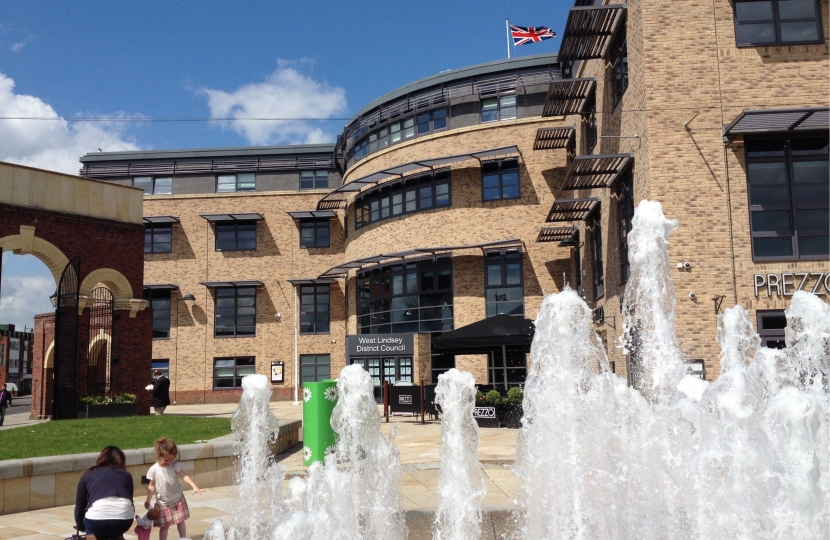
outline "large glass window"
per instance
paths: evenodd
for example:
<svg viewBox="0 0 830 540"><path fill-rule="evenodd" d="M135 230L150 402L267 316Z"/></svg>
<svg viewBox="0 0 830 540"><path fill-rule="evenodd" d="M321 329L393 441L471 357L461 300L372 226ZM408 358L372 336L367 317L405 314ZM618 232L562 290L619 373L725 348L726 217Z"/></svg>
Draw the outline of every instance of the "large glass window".
<svg viewBox="0 0 830 540"><path fill-rule="evenodd" d="M330 285L320 285L300 286L300 292L301 305L300 312L301 316L300 327L301 334L316 334L329 333L330 323Z"/></svg>
<svg viewBox="0 0 830 540"><path fill-rule="evenodd" d="M166 223L158 223L156 224L146 224L145 233L145 242L144 253L172 253L172 224Z"/></svg>
<svg viewBox="0 0 830 540"><path fill-rule="evenodd" d="M153 311L153 339L169 339L170 335L171 319L171 294L169 290L160 290L144 289L144 299L149 302L149 306Z"/></svg>
<svg viewBox="0 0 830 540"><path fill-rule="evenodd" d="M747 139L745 143L747 175L749 190L753 255L754 260L826 259L830 251L830 170L828 166L828 136L815 137Z"/></svg>
<svg viewBox="0 0 830 540"><path fill-rule="evenodd" d="M359 274L357 282L357 304L359 333L391 333L440 332L453 330L453 304L452 261L448 256L435 259L426 259L376 268Z"/></svg>
<svg viewBox="0 0 830 540"><path fill-rule="evenodd" d="M216 224L216 243L215 247L216 251L227 251L256 250L256 221L235 221L233 222L220 222Z"/></svg>
<svg viewBox="0 0 830 540"><path fill-rule="evenodd" d="M133 187L140 187L144 189L144 195L165 195L172 194L172 177L133 177Z"/></svg>
<svg viewBox="0 0 830 540"><path fill-rule="evenodd" d="M328 170L314 170L312 171L301 171L300 176L300 189L326 189L329 187Z"/></svg>
<svg viewBox="0 0 830 540"><path fill-rule="evenodd" d="M596 300L604 295L604 268L602 254L602 235L599 210L597 211L587 224L590 234L590 241L589 245L593 286L593 298Z"/></svg>
<svg viewBox="0 0 830 540"><path fill-rule="evenodd" d="M221 175L217 176L216 193L222 193L252 191L256 191L256 175L253 173L243 173L245 174L227 175Z"/></svg>
<svg viewBox="0 0 830 540"><path fill-rule="evenodd" d="M300 221L300 248L324 248L330 246L330 220L327 218L320 218L318 219L304 219Z"/></svg>
<svg viewBox="0 0 830 540"><path fill-rule="evenodd" d="M355 161L359 160L368 155L411 138L448 128L448 108L441 108L419 114L414 117L391 123L366 135L367 129L355 134L354 138L355 142L352 151Z"/></svg>
<svg viewBox="0 0 830 540"><path fill-rule="evenodd" d="M255 374L256 370L255 363L255 357L233 357L229 358L214 358L214 389L241 388L242 378L247 375Z"/></svg>
<svg viewBox="0 0 830 540"><path fill-rule="evenodd" d="M762 346L767 348L782 349L786 348L785 335L785 331L787 324L786 314L784 310L770 310L766 311L757 311L758 331Z"/></svg>
<svg viewBox="0 0 830 540"><path fill-rule="evenodd" d="M484 123L516 118L517 114L517 100L516 95L505 95L497 97L484 99L481 102L481 122Z"/></svg>
<svg viewBox="0 0 830 540"><path fill-rule="evenodd" d="M256 332L256 287L223 287L215 289L214 337L221 337L253 336Z"/></svg>
<svg viewBox="0 0 830 540"><path fill-rule="evenodd" d="M506 351L506 360L503 356L501 350L492 351L488 356L488 383L496 387L505 389L505 380L508 387L521 385L525 382L527 374L527 366L526 353L522 350L516 350L508 348Z"/></svg>
<svg viewBox="0 0 830 540"><path fill-rule="evenodd" d="M613 99L614 107L618 104L626 90L628 85L628 70L627 41L626 30L623 28L611 48L611 72Z"/></svg>
<svg viewBox="0 0 830 540"><path fill-rule="evenodd" d="M447 109L442 109L444 108L420 114L416 117L417 127L417 134L420 135L447 128Z"/></svg>
<svg viewBox="0 0 830 540"><path fill-rule="evenodd" d="M514 159L499 160L490 161L482 163L482 201L488 201L506 199L514 199L520 197L520 190L518 160Z"/></svg>
<svg viewBox="0 0 830 540"><path fill-rule="evenodd" d="M628 235L632 228L632 222L634 214L633 181L630 170L623 179L619 181L617 191L617 208L619 243L620 247L619 254L621 283L627 282L630 276L630 266L628 254Z"/></svg>
<svg viewBox="0 0 830 540"><path fill-rule="evenodd" d="M451 205L450 178L450 172L447 168L446 169L408 178L403 181L368 191L357 198L355 204L355 230L371 223L399 215L427 210L440 207L447 207Z"/></svg>
<svg viewBox="0 0 830 540"><path fill-rule="evenodd" d="M372 381L373 385L377 386L381 384L381 358L350 358L350 363L361 365L369 374Z"/></svg>
<svg viewBox="0 0 830 540"><path fill-rule="evenodd" d="M753 46L807 43L821 43L824 39L819 17L820 7L818 0L734 0L736 46Z"/></svg>
<svg viewBox="0 0 830 540"><path fill-rule="evenodd" d="M486 317L491 317L499 314L524 315L524 297L522 263L522 253L518 250L505 250L485 253L485 277Z"/></svg>
<svg viewBox="0 0 830 540"><path fill-rule="evenodd" d="M319 382L330 378L330 355L325 354L307 355L300 355L301 373L301 383L312 382Z"/></svg>

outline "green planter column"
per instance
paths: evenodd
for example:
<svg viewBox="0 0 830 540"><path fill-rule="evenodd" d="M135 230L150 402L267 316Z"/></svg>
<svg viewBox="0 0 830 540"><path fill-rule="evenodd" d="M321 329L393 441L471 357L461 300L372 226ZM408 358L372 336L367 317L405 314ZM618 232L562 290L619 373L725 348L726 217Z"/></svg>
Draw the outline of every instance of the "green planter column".
<svg viewBox="0 0 830 540"><path fill-rule="evenodd" d="M303 437L304 441L303 456L303 465L310 466L314 461L324 463L326 453L333 453L336 442L336 435L331 426L332 413L337 401L337 394L336 381L329 379L321 382L307 382L303 384Z"/></svg>

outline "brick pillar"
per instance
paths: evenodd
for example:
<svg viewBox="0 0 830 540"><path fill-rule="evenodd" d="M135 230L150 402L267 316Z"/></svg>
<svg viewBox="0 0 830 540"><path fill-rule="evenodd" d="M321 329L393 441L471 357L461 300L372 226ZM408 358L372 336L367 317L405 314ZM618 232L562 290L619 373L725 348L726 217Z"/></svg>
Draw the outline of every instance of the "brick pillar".
<svg viewBox="0 0 830 540"><path fill-rule="evenodd" d="M149 402L150 398L149 392L144 389L151 377L152 341L152 310L139 311L134 318L129 317L129 311L117 310L115 314L113 325L114 329L112 357L114 361L112 368L112 381L117 393L131 393L137 396L139 414L149 414L150 410Z"/></svg>

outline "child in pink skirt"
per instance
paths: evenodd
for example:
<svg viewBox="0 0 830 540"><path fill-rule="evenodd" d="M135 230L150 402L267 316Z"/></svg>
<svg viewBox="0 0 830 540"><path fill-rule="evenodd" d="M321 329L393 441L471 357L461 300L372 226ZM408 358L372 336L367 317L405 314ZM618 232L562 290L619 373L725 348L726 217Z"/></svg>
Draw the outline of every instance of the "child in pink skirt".
<svg viewBox="0 0 830 540"><path fill-rule="evenodd" d="M149 509L153 493L157 494L155 507L160 511L160 516L152 523L159 528L159 540L167 540L168 530L172 524L176 524L180 539L187 538L185 520L190 517L189 510L178 480L178 476L193 489L193 496L203 492L183 471L181 466L175 459L178 452L177 445L169 438L163 437L156 440L155 453L158 460L149 470L146 476L150 480L147 497L144 506Z"/></svg>

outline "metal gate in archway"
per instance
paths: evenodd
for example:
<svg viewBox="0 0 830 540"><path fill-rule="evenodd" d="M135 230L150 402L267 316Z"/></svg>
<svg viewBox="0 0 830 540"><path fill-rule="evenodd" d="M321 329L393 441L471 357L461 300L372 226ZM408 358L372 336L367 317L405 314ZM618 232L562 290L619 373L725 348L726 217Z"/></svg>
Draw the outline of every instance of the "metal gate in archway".
<svg viewBox="0 0 830 540"><path fill-rule="evenodd" d="M109 396L114 390L112 386L111 365L113 338L113 322L114 300L112 292L104 286L98 286L92 292L92 303L90 307L87 376L87 395L94 396Z"/></svg>
<svg viewBox="0 0 830 540"><path fill-rule="evenodd" d="M53 419L70 419L76 417L76 384L77 340L80 263L80 257L75 257L67 265L63 271L58 287L56 301L55 324L54 372L52 414Z"/></svg>

